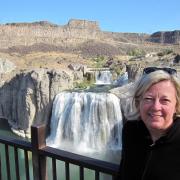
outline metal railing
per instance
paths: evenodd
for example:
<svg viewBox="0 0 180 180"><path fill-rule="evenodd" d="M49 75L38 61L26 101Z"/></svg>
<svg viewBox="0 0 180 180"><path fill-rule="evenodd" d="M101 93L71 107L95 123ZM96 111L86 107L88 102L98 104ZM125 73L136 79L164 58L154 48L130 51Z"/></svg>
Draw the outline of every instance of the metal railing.
<svg viewBox="0 0 180 180"><path fill-rule="evenodd" d="M32 155L33 180L48 180L48 168L52 169L51 175L52 173L52 180L58 180L57 171L62 171L62 169L58 169L57 164L58 159L64 163L65 180L74 180L73 177L70 177L70 165L72 164L78 166L79 170L79 180L86 180L84 171L86 168L94 171L94 180L100 180L100 174L103 173L110 175L110 179L114 180L118 176L118 172L119 166L115 164L80 155L65 151L46 146L45 141L46 132L45 131L45 126L31 126L31 142L4 137L0 137L0 144L4 145L5 152L6 170L7 180L21 180L20 173L19 156L18 151L19 149L23 150L24 154L23 158L25 169L25 179L30 180L30 174L29 170L30 166L28 153L31 153ZM14 153L15 169L13 169L16 178L12 178L12 173L11 162L12 160L9 154L9 148L13 148ZM2 179L2 159L0 156L0 180ZM50 168L47 162L47 158L50 158L52 166ZM2 152L1 155L2 157Z"/></svg>

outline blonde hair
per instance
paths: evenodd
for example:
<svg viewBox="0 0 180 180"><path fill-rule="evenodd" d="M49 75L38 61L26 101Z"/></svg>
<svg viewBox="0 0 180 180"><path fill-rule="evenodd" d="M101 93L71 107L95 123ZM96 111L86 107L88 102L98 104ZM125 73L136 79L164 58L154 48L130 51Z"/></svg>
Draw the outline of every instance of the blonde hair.
<svg viewBox="0 0 180 180"><path fill-rule="evenodd" d="M140 118L140 111L139 107L141 98L144 94L152 85L162 81L167 80L171 82L174 86L176 90L176 112L175 116L177 117L178 115L180 118L180 82L176 74L175 75L171 75L166 72L162 70L158 70L144 75L140 79L135 86L134 92L132 100L132 111L127 114L126 117L129 120L136 119Z"/></svg>

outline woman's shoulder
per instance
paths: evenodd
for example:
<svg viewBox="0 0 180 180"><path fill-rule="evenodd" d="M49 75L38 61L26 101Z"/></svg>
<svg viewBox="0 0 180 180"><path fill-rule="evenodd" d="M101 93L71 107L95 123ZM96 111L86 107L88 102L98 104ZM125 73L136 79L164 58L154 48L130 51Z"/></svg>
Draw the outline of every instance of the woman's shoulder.
<svg viewBox="0 0 180 180"><path fill-rule="evenodd" d="M180 142L180 118L178 118L180 117L176 118L174 122L172 127L171 127L167 133L168 140L172 141L176 141Z"/></svg>

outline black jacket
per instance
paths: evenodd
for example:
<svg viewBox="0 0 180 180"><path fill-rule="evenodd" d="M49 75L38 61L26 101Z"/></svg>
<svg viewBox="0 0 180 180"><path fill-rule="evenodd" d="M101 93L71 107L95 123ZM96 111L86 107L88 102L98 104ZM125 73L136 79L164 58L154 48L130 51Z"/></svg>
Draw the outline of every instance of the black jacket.
<svg viewBox="0 0 180 180"><path fill-rule="evenodd" d="M157 140L155 144L153 144L148 131L144 124L142 120L134 121L127 121L124 126L122 136L122 157L120 165L120 176L117 180L180 180L180 119L176 119L173 124L173 125L169 130L166 135Z"/></svg>

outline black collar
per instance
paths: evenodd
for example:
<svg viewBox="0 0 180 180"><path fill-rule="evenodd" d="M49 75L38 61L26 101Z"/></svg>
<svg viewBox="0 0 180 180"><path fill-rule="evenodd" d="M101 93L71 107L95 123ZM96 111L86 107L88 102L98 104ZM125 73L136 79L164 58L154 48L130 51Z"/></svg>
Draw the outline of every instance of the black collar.
<svg viewBox="0 0 180 180"><path fill-rule="evenodd" d="M167 133L156 141L156 144L161 144L165 142L167 143L171 143L175 141L179 140L180 143L180 118L176 118L174 121L172 126L168 129ZM138 127L145 139L150 145L154 143L153 142L151 138L150 134L147 128L142 120L139 120Z"/></svg>

